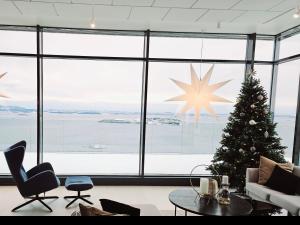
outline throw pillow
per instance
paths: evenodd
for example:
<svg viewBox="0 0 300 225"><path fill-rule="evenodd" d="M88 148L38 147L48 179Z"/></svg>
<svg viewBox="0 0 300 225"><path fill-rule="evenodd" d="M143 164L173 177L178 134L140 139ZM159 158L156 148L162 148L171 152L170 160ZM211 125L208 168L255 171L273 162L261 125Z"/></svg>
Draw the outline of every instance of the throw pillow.
<svg viewBox="0 0 300 225"><path fill-rule="evenodd" d="M272 189L273 190L278 191L284 193L288 195L295 195L297 191L298 186L300 181L300 178L289 172L283 169L279 166L277 165L274 170L269 180L267 181L266 186Z"/></svg>
<svg viewBox="0 0 300 225"><path fill-rule="evenodd" d="M104 210L111 213L118 214L124 214L135 217L139 217L141 213L141 210L132 206L121 203L106 199L100 199L100 203L103 209Z"/></svg>
<svg viewBox="0 0 300 225"><path fill-rule="evenodd" d="M297 187L296 195L299 196L300 196L300 180ZM300 178L299 177L299 179L300 179Z"/></svg>
<svg viewBox="0 0 300 225"><path fill-rule="evenodd" d="M289 163L283 164L279 164L265 157L261 157L260 159L259 176L259 181L258 183L262 185L265 185L270 178L274 170L274 169L277 165L281 167L283 169L291 173L293 172L294 166L293 164Z"/></svg>
<svg viewBox="0 0 300 225"><path fill-rule="evenodd" d="M93 207L87 206L85 206L81 204L79 204L80 212L81 216L85 217L89 217L104 216L113 216L113 214L111 213L106 212Z"/></svg>

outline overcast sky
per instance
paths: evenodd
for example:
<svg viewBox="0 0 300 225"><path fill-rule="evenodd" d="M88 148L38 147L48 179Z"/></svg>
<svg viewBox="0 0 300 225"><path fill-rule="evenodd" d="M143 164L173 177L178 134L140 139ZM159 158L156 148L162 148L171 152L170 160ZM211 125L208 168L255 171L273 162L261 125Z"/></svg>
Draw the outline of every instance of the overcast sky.
<svg viewBox="0 0 300 225"><path fill-rule="evenodd" d="M116 109L140 111L143 63L139 62L80 61L70 60L44 60L44 94L45 108L62 108L71 109L78 108L82 109L99 110L105 107ZM96 36L64 34L44 34L44 53L49 54L97 55L110 56L143 57L143 37ZM150 57L183 58L206 58L229 59L243 60L246 52L245 41L241 40L217 40L154 38L151 41ZM0 73L8 72L7 76L0 80L0 92L7 94L10 98L6 100L0 99L3 105L15 105L27 107L36 105L36 60L28 58L14 58L0 57ZM176 79L190 84L190 63L150 63L149 79L149 111L175 111L181 104L167 103L167 99L181 94L183 92L169 79ZM294 112L297 101L300 61L289 63L280 66L277 96L277 108L279 113L289 114ZM216 64L211 83L215 83L227 80L233 80L216 93L234 102L240 90L244 75L244 65L222 64ZM11 52L34 53L35 45L35 33L4 32L0 30L0 52ZM271 66L257 66L258 76L262 79L262 83L268 92L270 90L271 72ZM285 49L281 52L283 57L300 49L299 35L288 42L284 42L281 49ZM272 58L272 45L264 42L259 42L257 53L260 60ZM193 64L199 76L203 76L213 64ZM226 113L232 110L232 105L226 105L221 107L217 106L218 113Z"/></svg>

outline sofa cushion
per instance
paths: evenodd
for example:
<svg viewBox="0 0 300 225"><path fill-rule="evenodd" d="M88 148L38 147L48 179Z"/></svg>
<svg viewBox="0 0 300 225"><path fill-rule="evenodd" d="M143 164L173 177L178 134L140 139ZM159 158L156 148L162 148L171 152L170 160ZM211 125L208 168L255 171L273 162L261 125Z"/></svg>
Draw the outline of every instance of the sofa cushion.
<svg viewBox="0 0 300 225"><path fill-rule="evenodd" d="M294 165L290 163L284 164L279 164L267 158L262 156L260 159L259 176L259 181L258 183L262 185L265 185L270 178L276 166L280 166L283 169L292 173L294 169Z"/></svg>
<svg viewBox="0 0 300 225"><path fill-rule="evenodd" d="M260 185L256 183L247 183L246 186L246 190L251 193L265 201L269 201L270 199L270 197L273 193L274 195L281 194L281 195L283 194L277 191L273 190L270 189L270 188Z"/></svg>
<svg viewBox="0 0 300 225"><path fill-rule="evenodd" d="M295 175L299 177L300 177L300 167L295 167L293 172L294 174Z"/></svg>
<svg viewBox="0 0 300 225"><path fill-rule="evenodd" d="M297 189L300 182L300 178L289 172L283 169L278 166L276 166L271 177L265 185L273 190L275 190L284 193L288 195L296 195Z"/></svg>
<svg viewBox="0 0 300 225"><path fill-rule="evenodd" d="M288 210L291 214L300 216L300 196L292 196L281 194L271 194L270 199L271 203L272 203L284 209Z"/></svg>

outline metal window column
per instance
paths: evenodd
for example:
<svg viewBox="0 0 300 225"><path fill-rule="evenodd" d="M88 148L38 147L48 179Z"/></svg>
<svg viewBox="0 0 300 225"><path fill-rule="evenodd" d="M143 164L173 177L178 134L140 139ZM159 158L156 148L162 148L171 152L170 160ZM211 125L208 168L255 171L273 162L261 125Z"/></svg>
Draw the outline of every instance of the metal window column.
<svg viewBox="0 0 300 225"><path fill-rule="evenodd" d="M257 34L255 33L253 34L248 35L247 46L246 58L246 62L245 75L250 71L254 71L255 55L256 42Z"/></svg>
<svg viewBox="0 0 300 225"><path fill-rule="evenodd" d="M43 43L42 29L39 25L36 27L37 37L37 164L41 164L43 155L42 153L43 145L43 69L42 56L41 58L42 53Z"/></svg>
<svg viewBox="0 0 300 225"><path fill-rule="evenodd" d="M294 142L293 157L293 163L299 166L300 164L300 78L299 81L298 97L297 110L296 118L295 129Z"/></svg>
<svg viewBox="0 0 300 225"><path fill-rule="evenodd" d="M272 115L272 120L274 121L275 114L276 98L277 86L278 76L278 72L279 64L277 63L279 59L280 49L280 40L277 36L275 39L274 48L273 60L272 73L271 87L270 100L270 111Z"/></svg>
<svg viewBox="0 0 300 225"><path fill-rule="evenodd" d="M144 178L145 172L145 157L146 137L147 116L147 110L148 90L148 85L149 65L149 59L150 39L150 30L145 31L144 48L144 59L145 57L143 68L143 80L142 99L141 118L140 133L141 131L140 138L140 150L139 171L139 175Z"/></svg>

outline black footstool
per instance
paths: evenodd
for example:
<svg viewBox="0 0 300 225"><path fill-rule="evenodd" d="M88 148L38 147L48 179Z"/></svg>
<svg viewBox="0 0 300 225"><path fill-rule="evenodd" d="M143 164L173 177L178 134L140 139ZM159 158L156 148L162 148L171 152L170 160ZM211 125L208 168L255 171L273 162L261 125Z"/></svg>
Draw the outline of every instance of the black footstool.
<svg viewBox="0 0 300 225"><path fill-rule="evenodd" d="M75 176L73 177L68 177L66 180L65 185L66 189L70 191L74 191L78 192L78 195L76 196L67 196L63 198L68 199L75 199L69 203L69 204L65 207L68 208L74 203L78 200L81 200L89 204L93 205L94 204L86 199L87 198L92 197L89 195L81 195L82 190L83 191L86 191L92 189L94 186L92 181L90 177L79 176Z"/></svg>

